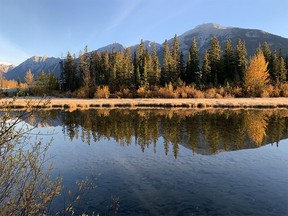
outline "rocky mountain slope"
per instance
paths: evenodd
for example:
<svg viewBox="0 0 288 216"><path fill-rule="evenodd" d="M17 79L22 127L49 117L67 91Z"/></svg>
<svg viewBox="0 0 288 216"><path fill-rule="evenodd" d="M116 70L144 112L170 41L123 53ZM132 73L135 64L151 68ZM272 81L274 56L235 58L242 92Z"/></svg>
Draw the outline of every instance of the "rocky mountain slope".
<svg viewBox="0 0 288 216"><path fill-rule="evenodd" d="M61 59L59 58L49 57L45 56L43 57L39 57L33 56L5 74L5 78L9 80L10 79L18 79L18 78L22 81L24 81L24 78L26 73L29 69L33 72L34 76L38 76L41 72L41 71L45 71L47 73L50 71L55 73L58 77L60 74L60 63Z"/></svg>

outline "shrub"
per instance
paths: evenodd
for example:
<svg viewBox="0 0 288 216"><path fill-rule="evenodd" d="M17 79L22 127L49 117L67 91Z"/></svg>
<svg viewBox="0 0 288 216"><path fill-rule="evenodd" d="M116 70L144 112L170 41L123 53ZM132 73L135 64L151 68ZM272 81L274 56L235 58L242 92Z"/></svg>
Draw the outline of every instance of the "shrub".
<svg viewBox="0 0 288 216"><path fill-rule="evenodd" d="M104 86L102 87L98 86L96 91L94 95L95 98L106 98L106 99L110 97L110 93L109 88L108 86Z"/></svg>
<svg viewBox="0 0 288 216"><path fill-rule="evenodd" d="M281 85L281 90L280 95L283 97L288 97L288 83L285 83Z"/></svg>
<svg viewBox="0 0 288 216"><path fill-rule="evenodd" d="M76 97L79 98L88 98L89 96L89 88L85 87L82 87L76 91Z"/></svg>
<svg viewBox="0 0 288 216"><path fill-rule="evenodd" d="M232 88L232 96L237 97L235 98L243 97L243 92L242 88L237 86L237 87Z"/></svg>
<svg viewBox="0 0 288 216"><path fill-rule="evenodd" d="M176 91L174 92L172 83L170 83L165 87L158 88L160 89L157 92L158 97L165 98L178 98L179 95L178 95Z"/></svg>
<svg viewBox="0 0 288 216"><path fill-rule="evenodd" d="M141 86L137 91L137 96L141 98L148 98L152 96L150 95L152 95L150 90L143 86Z"/></svg>
<svg viewBox="0 0 288 216"><path fill-rule="evenodd" d="M215 88L211 88L205 91L205 98L216 98L216 95L217 93Z"/></svg>

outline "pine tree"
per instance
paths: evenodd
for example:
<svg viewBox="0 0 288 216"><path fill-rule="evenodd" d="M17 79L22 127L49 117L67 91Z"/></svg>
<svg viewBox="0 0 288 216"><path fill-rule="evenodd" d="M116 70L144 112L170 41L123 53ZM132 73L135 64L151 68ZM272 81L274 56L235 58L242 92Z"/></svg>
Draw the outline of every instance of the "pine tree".
<svg viewBox="0 0 288 216"><path fill-rule="evenodd" d="M251 58L250 63L247 69L244 74L244 87L249 96L260 96L266 85L268 84L269 80L269 74L267 70L267 66L268 64L265 59L264 54L260 52Z"/></svg>
<svg viewBox="0 0 288 216"><path fill-rule="evenodd" d="M169 45L167 40L165 40L164 45L164 49L163 64L161 72L161 82L162 86L164 86L170 82L171 82L171 75L172 71L171 62L172 57L170 52Z"/></svg>
<svg viewBox="0 0 288 216"><path fill-rule="evenodd" d="M274 85L278 83L278 77L277 73L278 67L278 59L276 49L272 54L271 52L270 60L268 66L269 64L269 70L270 78L273 85L274 83Z"/></svg>
<svg viewBox="0 0 288 216"><path fill-rule="evenodd" d="M219 81L220 83L222 82L221 77L222 79L221 72L221 47L219 42L216 36L213 36L210 43L210 47L208 51L209 55L209 61L211 69L211 76L214 86L218 85Z"/></svg>
<svg viewBox="0 0 288 216"><path fill-rule="evenodd" d="M124 67L124 83L126 86L127 87L131 85L131 76L133 72L133 65L131 59L131 51L129 47L125 49L127 50L125 52Z"/></svg>
<svg viewBox="0 0 288 216"><path fill-rule="evenodd" d="M84 49L84 53L83 55L79 54L80 66L80 72L82 81L82 85L86 90L89 89L90 79L91 79L90 74L90 57L88 52L88 48L86 45Z"/></svg>
<svg viewBox="0 0 288 216"><path fill-rule="evenodd" d="M199 70L200 72L199 65L199 50L198 52L197 42L195 38L194 37L191 48L189 50L187 65L187 75L186 80L187 84L195 83L199 83Z"/></svg>
<svg viewBox="0 0 288 216"><path fill-rule="evenodd" d="M206 51L205 51L203 59L202 68L202 81L204 85L209 85L207 84L212 83L211 70L209 59L209 53Z"/></svg>
<svg viewBox="0 0 288 216"><path fill-rule="evenodd" d="M111 71L111 66L110 55L108 51L104 51L106 52L102 53L102 67L101 71L102 69L102 74L100 75L101 79L101 84L104 85L108 85L110 81L110 73L111 75L110 69Z"/></svg>
<svg viewBox="0 0 288 216"><path fill-rule="evenodd" d="M90 60L89 64L90 68L89 67L90 75L89 88L94 90L95 89L96 89L96 79L98 76L97 64L96 59L96 53L97 52L93 51L90 56ZM94 93L96 91L93 91L93 92Z"/></svg>
<svg viewBox="0 0 288 216"><path fill-rule="evenodd" d="M133 69L134 85L135 89L133 90L137 90L140 86L141 77L140 76L139 61L139 55L137 51L134 51L133 61L133 65L134 71Z"/></svg>
<svg viewBox="0 0 288 216"><path fill-rule="evenodd" d="M179 67L178 69L179 61L179 43L177 35L174 36L172 51L172 58L170 64L171 62L171 77L169 81L175 84L177 83L177 79L179 78Z"/></svg>
<svg viewBox="0 0 288 216"><path fill-rule="evenodd" d="M268 62L270 62L271 54L270 48L268 43L267 42L264 42L263 46L262 44L262 51L264 55L266 62L270 63ZM269 68L269 63L268 65L268 70Z"/></svg>
<svg viewBox="0 0 288 216"><path fill-rule="evenodd" d="M276 83L282 83L286 81L286 78L287 74L285 61L283 57L281 56L279 56L278 59L277 72L277 76Z"/></svg>
<svg viewBox="0 0 288 216"><path fill-rule="evenodd" d="M184 74L186 74L186 70L185 65L183 52L181 51L180 53L178 66L179 76L181 80L185 82L183 78L183 77L187 76Z"/></svg>
<svg viewBox="0 0 288 216"><path fill-rule="evenodd" d="M78 87L78 79L76 65L76 58L75 56L74 59L68 51L66 59L64 60L63 67L61 73L62 86L63 90L68 90L73 91L77 89Z"/></svg>
<svg viewBox="0 0 288 216"><path fill-rule="evenodd" d="M229 82L234 81L235 67L235 60L234 51L233 47L232 42L231 40L228 40L225 45L225 48L223 58L223 65L224 79Z"/></svg>
<svg viewBox="0 0 288 216"><path fill-rule="evenodd" d="M247 57L247 51L245 43L245 41L238 39L237 45L236 46L236 50L235 57L236 71L235 75L234 80L237 84L238 81L238 83L242 81L243 79L244 73L246 70L248 62Z"/></svg>
<svg viewBox="0 0 288 216"><path fill-rule="evenodd" d="M57 90L58 88L58 83L55 75L50 70L47 76L48 83L47 84L47 92L50 93L54 90Z"/></svg>
<svg viewBox="0 0 288 216"><path fill-rule="evenodd" d="M151 85L155 86L159 84L161 74L161 70L158 57L157 54L156 45L154 45L152 56L152 66L153 74L150 78L150 81Z"/></svg>

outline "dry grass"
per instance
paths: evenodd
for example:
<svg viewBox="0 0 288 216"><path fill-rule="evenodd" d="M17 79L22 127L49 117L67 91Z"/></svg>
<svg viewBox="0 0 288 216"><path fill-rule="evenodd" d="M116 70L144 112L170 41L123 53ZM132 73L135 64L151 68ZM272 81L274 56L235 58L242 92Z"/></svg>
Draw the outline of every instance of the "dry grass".
<svg viewBox="0 0 288 216"><path fill-rule="evenodd" d="M195 98L167 99L161 98L148 99L144 98L130 99L83 99L59 98L52 98L48 107L54 108L71 109L71 110L76 109L98 108L100 107L104 108L123 107L127 108L128 107L149 107L153 108L158 107L182 107L187 109L192 108L216 107L227 108L272 108L276 107L283 108L288 108L288 98L278 97L280 98L219 98L221 99L213 98ZM17 108L21 107L25 107L26 99L19 98L13 103L13 107ZM14 99L0 99L0 106L6 101L11 101ZM37 99L33 99L33 103L37 104Z"/></svg>

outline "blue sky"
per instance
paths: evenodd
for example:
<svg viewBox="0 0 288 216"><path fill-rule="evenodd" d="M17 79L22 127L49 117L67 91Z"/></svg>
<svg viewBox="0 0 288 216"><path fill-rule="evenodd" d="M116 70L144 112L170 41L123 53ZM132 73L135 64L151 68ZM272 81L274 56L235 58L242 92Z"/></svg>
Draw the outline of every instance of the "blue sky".
<svg viewBox="0 0 288 216"><path fill-rule="evenodd" d="M126 46L137 44L143 39L161 43L166 39L172 38L175 33L179 35L203 23L216 23L226 26L261 29L288 38L288 0L283 0L0 0L0 62L12 63L17 65L33 55L40 56L45 55L59 57L64 56L70 51L77 54L87 45L89 50L94 50L114 42L118 42Z"/></svg>

